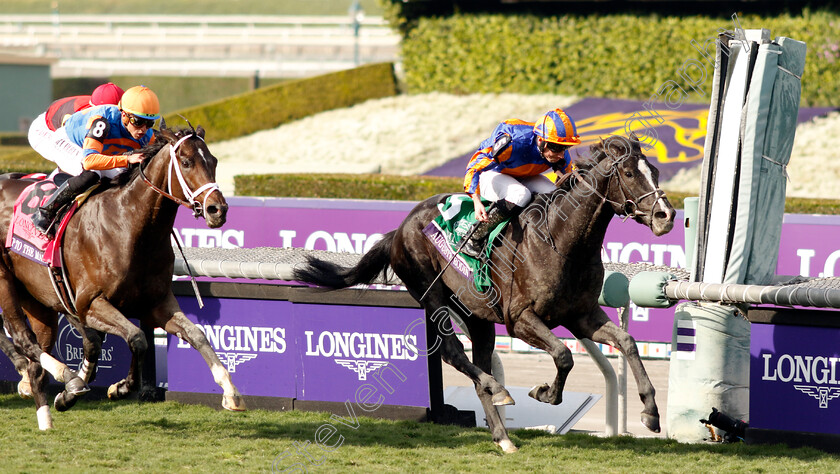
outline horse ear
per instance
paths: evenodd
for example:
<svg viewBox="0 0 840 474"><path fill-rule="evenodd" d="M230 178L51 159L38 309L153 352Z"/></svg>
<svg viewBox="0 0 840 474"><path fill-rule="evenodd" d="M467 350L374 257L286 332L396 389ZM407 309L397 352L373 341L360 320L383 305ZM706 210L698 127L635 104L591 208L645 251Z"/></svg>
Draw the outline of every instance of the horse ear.
<svg viewBox="0 0 840 474"><path fill-rule="evenodd" d="M634 141L634 142L639 143L639 140L635 132L631 131L629 135L629 138Z"/></svg>
<svg viewBox="0 0 840 474"><path fill-rule="evenodd" d="M160 122L160 130L166 129L167 128L165 120L165 118L161 117Z"/></svg>
<svg viewBox="0 0 840 474"><path fill-rule="evenodd" d="M205 129L201 126L199 125L196 129L196 133L200 138L204 139L205 135Z"/></svg>
<svg viewBox="0 0 840 474"><path fill-rule="evenodd" d="M170 143L174 142L178 139L177 138L174 133L170 130L163 127L161 127L161 129L157 132L157 136L164 139L168 142Z"/></svg>

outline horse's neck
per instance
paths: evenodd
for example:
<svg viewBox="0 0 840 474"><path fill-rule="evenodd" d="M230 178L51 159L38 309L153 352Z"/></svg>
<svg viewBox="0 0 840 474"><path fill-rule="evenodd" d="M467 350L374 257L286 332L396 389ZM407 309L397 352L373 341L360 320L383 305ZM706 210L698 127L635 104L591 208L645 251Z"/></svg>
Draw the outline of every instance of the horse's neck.
<svg viewBox="0 0 840 474"><path fill-rule="evenodd" d="M584 177L597 193L584 183L577 182L562 196L558 196L549 207L547 222L550 235L558 251L564 254L574 254L582 256L587 251L595 252L600 259L600 252L608 225L614 213L609 203L604 202L601 196L605 196L608 190L609 178L595 174L598 170L593 170L589 176L599 176L596 180Z"/></svg>
<svg viewBox="0 0 840 474"><path fill-rule="evenodd" d="M157 235L161 233L167 237L173 226L177 211L178 205L153 190L144 180L142 176L138 176L124 189L133 208L130 218L137 221L145 222L140 231L144 235ZM149 163L144 170L145 175L153 185L163 190L167 190L167 172L169 165L168 147L163 147L155 156L150 159Z"/></svg>

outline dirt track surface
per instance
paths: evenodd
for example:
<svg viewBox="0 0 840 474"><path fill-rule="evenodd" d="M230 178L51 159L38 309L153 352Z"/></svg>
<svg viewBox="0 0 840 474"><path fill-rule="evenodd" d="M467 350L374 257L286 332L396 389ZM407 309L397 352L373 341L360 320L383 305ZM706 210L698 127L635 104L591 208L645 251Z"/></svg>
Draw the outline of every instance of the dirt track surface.
<svg viewBox="0 0 840 474"><path fill-rule="evenodd" d="M635 381L628 370L627 432L638 437L665 437L665 425L667 402L669 360L643 360L646 369L656 392L656 400L659 408L662 433L653 433L640 423L640 414L643 406L639 398ZM556 369L552 360L546 353L509 353L499 352L505 372L505 385L509 387L530 387L544 382L549 383L554 380ZM565 391L600 394L605 395L605 385L604 378L597 366L587 355L574 355L575 364L567 380ZM603 397L595 405L572 429L578 431L601 433L605 431L606 404ZM443 378L444 386L472 386L472 382L464 375L444 363L443 368ZM617 358L610 358L613 369L617 371Z"/></svg>

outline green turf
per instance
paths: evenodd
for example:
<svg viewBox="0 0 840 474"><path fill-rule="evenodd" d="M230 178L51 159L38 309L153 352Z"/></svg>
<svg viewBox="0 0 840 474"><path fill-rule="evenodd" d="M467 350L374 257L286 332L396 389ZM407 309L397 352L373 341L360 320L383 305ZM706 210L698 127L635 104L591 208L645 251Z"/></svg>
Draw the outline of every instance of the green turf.
<svg viewBox="0 0 840 474"><path fill-rule="evenodd" d="M133 402L81 402L67 413L54 413L55 430L38 432L33 404L11 395L0 395L0 437L3 449L2 472L93 472L118 471L192 472L263 472L304 466L311 472L494 472L689 472L839 472L840 458L809 448L793 449L781 446L750 446L742 444L684 444L657 438L638 439L627 437L601 438L584 434L552 435L530 431L514 431L511 437L521 451L507 456L492 444L488 431L412 422L396 422L359 417L355 429L324 413L254 411L234 413L170 402L153 404ZM326 443L337 447L328 452L313 444L320 427L322 435L333 433Z"/></svg>

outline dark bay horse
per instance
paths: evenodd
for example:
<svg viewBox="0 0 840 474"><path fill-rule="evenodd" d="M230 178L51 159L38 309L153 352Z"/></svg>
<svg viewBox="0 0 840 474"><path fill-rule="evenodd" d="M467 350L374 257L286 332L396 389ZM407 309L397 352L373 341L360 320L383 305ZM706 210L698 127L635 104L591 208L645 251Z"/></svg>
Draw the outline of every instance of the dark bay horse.
<svg viewBox="0 0 840 474"><path fill-rule="evenodd" d="M490 373L495 336L494 323L505 324L509 334L545 351L554 358L558 374L551 385L543 384L533 388L529 395L542 402L559 405L567 376L573 365L571 351L550 331L561 324L577 337L610 344L626 354L643 402L642 421L651 431L659 432L659 415L652 386L641 361L633 338L614 324L597 304L604 273L600 252L607 228L614 215L625 215L650 228L658 236L672 229L675 211L658 186L658 171L647 161L634 134L629 138L613 136L591 147L591 157L575 162L579 170L568 175L552 193L538 195L517 219L513 219L497 242L490 260L492 288L482 294L450 266L437 281L437 276L447 263L422 231L440 212L437 207L449 195L438 195L419 203L397 229L387 234L351 269L313 258L296 271L295 279L331 288L340 288L371 282L390 265L414 298L420 302L429 318L436 320L443 308L450 317L462 319L473 343L473 362L467 358L463 346L454 333L445 334L438 328L443 359L474 381L494 442L506 452L516 451L494 405L514 404L508 392Z"/></svg>
<svg viewBox="0 0 840 474"><path fill-rule="evenodd" d="M141 330L127 319L134 318L184 339L200 352L210 368L215 381L223 388L223 407L232 410L245 410L244 401L225 368L203 334L181 311L171 289L174 255L170 238L179 204L192 208L197 216L202 215L211 229L224 225L228 205L215 182L216 159L204 143L204 128L169 130L162 124L155 141L141 151L146 157L143 164L118 176L115 181L94 191L71 219L64 235L64 267L74 295L75 316L67 316L83 336L85 359L78 374L49 354L57 335L57 312L68 312L52 287L48 269L4 248L0 256L0 301L7 330L11 334L17 353L8 354L24 377L24 384L18 386L22 396L26 394L25 382L28 377L38 413L39 427L44 430L53 426L44 390L46 382L42 367L66 388L55 400L57 410L68 409L75 401L75 396L85 392L101 350L101 332L117 335L126 340L132 353L132 363L126 378L110 387L107 396L116 400L139 388L143 355L150 345ZM0 180L0 239L6 240L15 199L31 181L8 177ZM21 360L25 355L27 371L21 371ZM8 344L0 344L6 353ZM25 324L28 316L32 329Z"/></svg>

